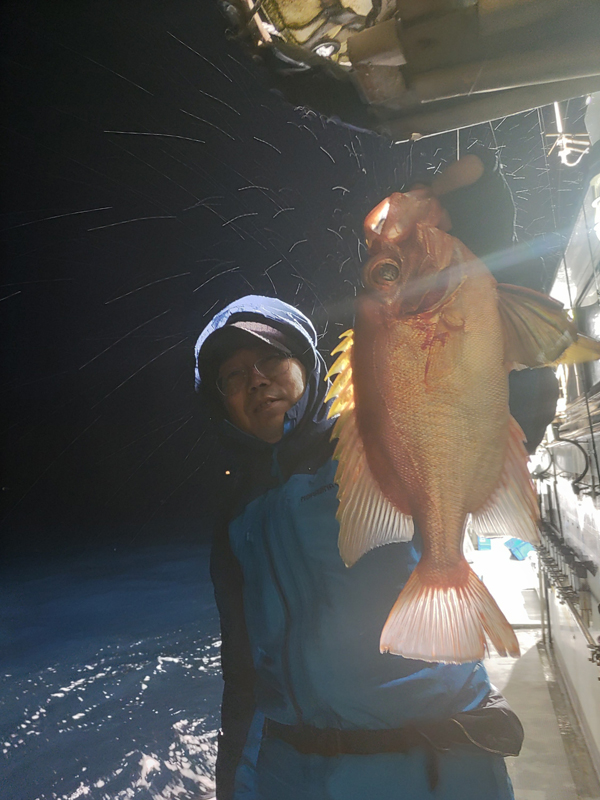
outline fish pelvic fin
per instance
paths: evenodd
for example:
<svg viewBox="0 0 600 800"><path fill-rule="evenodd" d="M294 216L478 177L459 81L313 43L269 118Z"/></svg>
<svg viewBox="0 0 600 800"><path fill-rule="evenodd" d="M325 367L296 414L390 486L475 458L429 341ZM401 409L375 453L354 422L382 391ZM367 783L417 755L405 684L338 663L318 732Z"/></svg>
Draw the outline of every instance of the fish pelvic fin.
<svg viewBox="0 0 600 800"><path fill-rule="evenodd" d="M338 358L329 372L328 377L337 375L325 400L335 398L328 413L329 418L338 415L332 434L332 440L337 439L334 457L338 462L335 480L338 485L338 495L339 505L336 517L340 525L338 544L340 554L346 566L351 566L373 548L393 542L411 540L414 532L412 517L404 514L384 496L368 465L364 448L357 425L355 409L351 358L353 342L353 331L348 331L341 335L342 340L332 353L340 353Z"/></svg>
<svg viewBox="0 0 600 800"><path fill-rule="evenodd" d="M528 455L524 447L525 435L516 420L510 415L509 420L509 431L504 465L498 485L484 505L471 515L470 523L475 535L485 535L491 532L512 536L534 544L539 544L539 534L538 530L539 512L535 488L527 467Z"/></svg>
<svg viewBox="0 0 600 800"><path fill-rule="evenodd" d="M528 288L504 284L497 284L498 307L504 330L505 344L505 360L530 367L541 367L554 363L578 338L577 328L564 311L563 305L554 299Z"/></svg>
<svg viewBox="0 0 600 800"><path fill-rule="evenodd" d="M458 664L480 660L484 657L486 648L485 633L501 657L508 655L515 657L520 655L519 645L515 633L486 587L465 562L461 566L462 579L459 584L440 586L434 580L421 561L411 575L390 613L381 634L380 649L382 653L388 652L408 658L431 662L454 663Z"/></svg>

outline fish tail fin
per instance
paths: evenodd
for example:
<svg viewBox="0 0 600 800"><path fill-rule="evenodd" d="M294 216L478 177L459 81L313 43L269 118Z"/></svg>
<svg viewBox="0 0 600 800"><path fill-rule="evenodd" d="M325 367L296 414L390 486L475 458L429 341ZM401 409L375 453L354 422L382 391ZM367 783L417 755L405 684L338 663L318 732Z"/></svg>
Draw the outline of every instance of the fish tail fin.
<svg viewBox="0 0 600 800"><path fill-rule="evenodd" d="M440 586L428 578L427 572L421 564L417 565L399 596L387 619L382 632L380 643L380 652L390 652L404 657L432 662L461 663L475 661L484 658L487 635L500 655L517 657L520 653L515 633L484 584L464 561L460 568L461 576L460 584Z"/></svg>

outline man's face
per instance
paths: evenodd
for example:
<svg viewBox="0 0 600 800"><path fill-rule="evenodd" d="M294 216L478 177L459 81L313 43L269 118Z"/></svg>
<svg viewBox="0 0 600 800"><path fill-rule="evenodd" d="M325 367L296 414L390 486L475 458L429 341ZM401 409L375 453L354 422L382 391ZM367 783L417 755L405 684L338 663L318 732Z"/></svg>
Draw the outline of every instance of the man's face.
<svg viewBox="0 0 600 800"><path fill-rule="evenodd" d="M264 359L279 355L277 350L265 344L249 348L241 348L220 365L219 380L223 387L234 385L236 391L227 390L223 399L229 420L240 429L270 443L276 443L283 437L284 415L301 397L306 385L306 369L297 358L286 359L280 363L280 369L265 369L267 373L276 372L274 376L269 378L258 372L254 365Z"/></svg>

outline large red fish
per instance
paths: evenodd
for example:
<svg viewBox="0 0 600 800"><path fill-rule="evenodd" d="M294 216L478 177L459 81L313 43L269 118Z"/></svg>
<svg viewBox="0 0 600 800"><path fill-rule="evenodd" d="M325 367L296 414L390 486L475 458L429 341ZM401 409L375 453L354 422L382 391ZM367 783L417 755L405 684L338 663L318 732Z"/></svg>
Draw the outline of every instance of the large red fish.
<svg viewBox="0 0 600 800"><path fill-rule="evenodd" d="M364 221L370 257L363 270L363 289L357 297L355 330L345 333L335 352L342 352L330 374L338 374L329 396L337 396L329 415L340 414L332 433L337 440L340 552L348 567L374 546L412 538L414 519L423 537L423 555L390 613L381 635L380 650L422 660L459 663L483 658L486 632L499 654L519 655L516 635L488 591L465 561L462 544L468 516L485 530L506 531L522 539L536 542L538 509L520 427L510 415L508 403L508 373L515 365L540 366L556 361L567 348L580 349L575 361L600 357L600 347L590 339L584 342L558 302L531 290L497 283L486 267L460 241L445 232L447 218L435 197L426 188L392 195L375 208Z"/></svg>

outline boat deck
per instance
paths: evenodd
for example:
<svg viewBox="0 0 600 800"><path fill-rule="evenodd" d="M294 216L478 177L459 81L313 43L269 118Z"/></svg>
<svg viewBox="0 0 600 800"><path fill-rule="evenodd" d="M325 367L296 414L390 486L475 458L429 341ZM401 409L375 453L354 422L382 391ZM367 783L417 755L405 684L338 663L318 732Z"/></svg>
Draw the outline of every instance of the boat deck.
<svg viewBox="0 0 600 800"><path fill-rule="evenodd" d="M533 559L520 562L513 560L501 539L491 539L492 550L473 551L467 556L476 572L485 582L516 631L521 647L521 657L517 659L491 654L485 663L492 682L505 696L522 721L525 731L525 740L520 757L507 759L507 765L513 783L516 800L600 800L600 785L574 712L569 701L551 650L543 641L539 603L536 589L538 580Z"/></svg>

